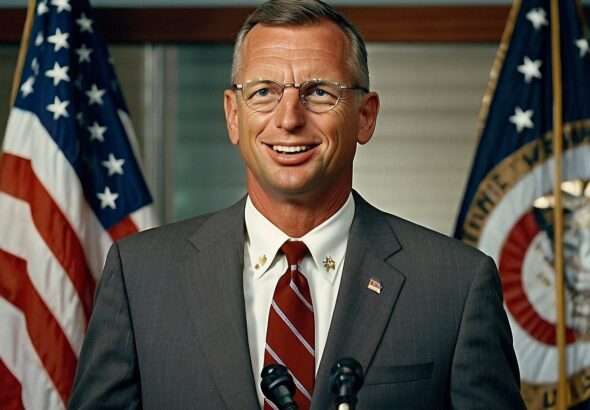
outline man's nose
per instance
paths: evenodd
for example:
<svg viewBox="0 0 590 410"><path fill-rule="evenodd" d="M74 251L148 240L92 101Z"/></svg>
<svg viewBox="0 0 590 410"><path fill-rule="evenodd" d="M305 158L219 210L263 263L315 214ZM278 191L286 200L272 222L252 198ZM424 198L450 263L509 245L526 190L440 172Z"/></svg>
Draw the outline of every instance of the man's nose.
<svg viewBox="0 0 590 410"><path fill-rule="evenodd" d="M275 124L278 128L282 128L286 130L293 130L302 127L305 123L306 110L301 103L299 96L299 89L290 87L285 89L281 100L275 110L274 117Z"/></svg>

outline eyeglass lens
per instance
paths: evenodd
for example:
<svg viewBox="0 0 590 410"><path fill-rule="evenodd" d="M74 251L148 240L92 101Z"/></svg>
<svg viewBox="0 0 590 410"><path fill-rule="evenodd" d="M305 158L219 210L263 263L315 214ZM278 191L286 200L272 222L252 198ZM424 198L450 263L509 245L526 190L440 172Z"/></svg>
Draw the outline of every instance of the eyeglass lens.
<svg viewBox="0 0 590 410"><path fill-rule="evenodd" d="M299 96L305 107L311 111L319 113L328 111L334 107L338 102L342 94L342 89L336 84L320 81L308 81L303 83L299 87ZM257 81L245 84L243 88L243 96L248 106L254 110L260 112L270 112L277 106L281 99L285 88L293 87L290 85L285 85L266 80L267 81Z"/></svg>

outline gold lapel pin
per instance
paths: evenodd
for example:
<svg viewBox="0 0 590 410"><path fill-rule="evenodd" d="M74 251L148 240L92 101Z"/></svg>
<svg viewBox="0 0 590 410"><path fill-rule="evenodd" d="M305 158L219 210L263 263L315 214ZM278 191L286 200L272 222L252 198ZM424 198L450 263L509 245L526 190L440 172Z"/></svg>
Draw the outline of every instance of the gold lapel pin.
<svg viewBox="0 0 590 410"><path fill-rule="evenodd" d="M267 259L266 255L263 255L258 258L258 262L255 266L255 269L258 269L266 263Z"/></svg>
<svg viewBox="0 0 590 410"><path fill-rule="evenodd" d="M329 256L325 256L327 257L322 262L325 269L328 273L331 270L335 270L336 264L334 260Z"/></svg>
<svg viewBox="0 0 590 410"><path fill-rule="evenodd" d="M382 290L382 286L380 282L377 279L371 278L370 279L367 286L368 289L378 294L380 294Z"/></svg>

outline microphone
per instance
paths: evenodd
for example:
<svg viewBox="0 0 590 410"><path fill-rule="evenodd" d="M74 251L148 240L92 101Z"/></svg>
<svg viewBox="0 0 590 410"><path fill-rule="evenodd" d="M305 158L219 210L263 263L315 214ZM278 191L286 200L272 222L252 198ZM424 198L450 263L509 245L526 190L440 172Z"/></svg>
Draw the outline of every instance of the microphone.
<svg viewBox="0 0 590 410"><path fill-rule="evenodd" d="M338 360L331 370L330 375L330 381L331 389L335 399L336 405L338 410L354 410L357 402L357 393L363 385L364 378L362 367L359 362L352 358L343 358Z"/></svg>
<svg viewBox="0 0 590 410"><path fill-rule="evenodd" d="M287 367L277 364L272 364L264 367L261 373L261 389L266 398L274 404L280 410L297 410L298 408L293 398L294 393L296 388L292 377L289 373Z"/></svg>

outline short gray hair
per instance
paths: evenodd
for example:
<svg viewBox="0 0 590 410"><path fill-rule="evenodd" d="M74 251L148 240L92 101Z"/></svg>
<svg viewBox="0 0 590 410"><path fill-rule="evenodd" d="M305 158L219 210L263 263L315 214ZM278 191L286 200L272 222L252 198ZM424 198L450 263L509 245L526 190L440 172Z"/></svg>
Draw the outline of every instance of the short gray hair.
<svg viewBox="0 0 590 410"><path fill-rule="evenodd" d="M246 20L238 33L234 49L231 75L232 83L236 82L241 56L241 49L247 34L258 24L269 26L301 26L319 23L323 20L332 21L342 30L349 40L351 51L348 61L349 67L359 86L369 89L369 75L365 42L356 28L342 15L329 5L319 0L270 0L259 6Z"/></svg>

